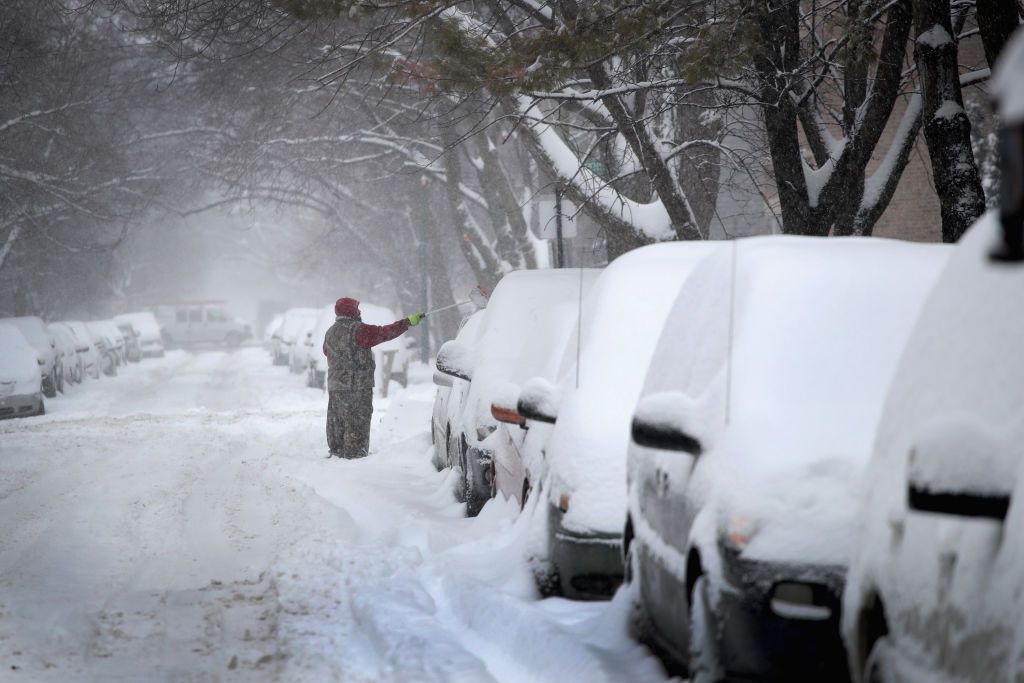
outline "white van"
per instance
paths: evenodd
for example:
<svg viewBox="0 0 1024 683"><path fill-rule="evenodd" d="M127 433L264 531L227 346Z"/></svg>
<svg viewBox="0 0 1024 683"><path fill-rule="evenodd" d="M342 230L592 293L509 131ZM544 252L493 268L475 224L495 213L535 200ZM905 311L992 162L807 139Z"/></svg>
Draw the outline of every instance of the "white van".
<svg viewBox="0 0 1024 683"><path fill-rule="evenodd" d="M201 344L224 344L230 347L236 347L253 336L250 326L240 319L227 314L224 301L212 300L198 300L154 305L150 307L159 323L165 347Z"/></svg>

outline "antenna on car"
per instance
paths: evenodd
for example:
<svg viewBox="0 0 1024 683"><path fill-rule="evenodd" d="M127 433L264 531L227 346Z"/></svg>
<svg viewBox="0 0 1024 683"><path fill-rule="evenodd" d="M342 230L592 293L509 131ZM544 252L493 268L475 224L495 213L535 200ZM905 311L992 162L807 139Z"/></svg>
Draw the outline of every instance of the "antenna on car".
<svg viewBox="0 0 1024 683"><path fill-rule="evenodd" d="M730 279L729 312L726 370L725 405L725 425L729 424L731 405L731 389L733 345L735 310L736 269L737 251L737 241L733 238L731 249L731 270Z"/></svg>
<svg viewBox="0 0 1024 683"><path fill-rule="evenodd" d="M575 387L578 391L580 383L580 367L581 349L582 327L582 293L584 273L582 265L579 269L578 309L577 328L576 362Z"/></svg>

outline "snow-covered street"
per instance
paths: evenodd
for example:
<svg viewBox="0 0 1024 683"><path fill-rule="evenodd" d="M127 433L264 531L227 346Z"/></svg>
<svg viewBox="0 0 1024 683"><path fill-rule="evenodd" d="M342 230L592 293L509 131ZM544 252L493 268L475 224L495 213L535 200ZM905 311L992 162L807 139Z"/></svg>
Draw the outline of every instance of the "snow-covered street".
<svg viewBox="0 0 1024 683"><path fill-rule="evenodd" d="M324 427L326 397L280 367L272 367L263 349L249 348L231 352L174 353L127 368L116 378L70 387L65 397L47 402L48 415L0 424L0 680L557 681L662 680L661 664L626 635L627 602L621 594L610 603L577 603L559 599L538 600L524 554L528 528L515 503L492 500L477 519L467 519L452 495L451 472L437 473L430 464L429 418L435 387L423 378L375 405L371 457L357 461L325 460Z"/></svg>

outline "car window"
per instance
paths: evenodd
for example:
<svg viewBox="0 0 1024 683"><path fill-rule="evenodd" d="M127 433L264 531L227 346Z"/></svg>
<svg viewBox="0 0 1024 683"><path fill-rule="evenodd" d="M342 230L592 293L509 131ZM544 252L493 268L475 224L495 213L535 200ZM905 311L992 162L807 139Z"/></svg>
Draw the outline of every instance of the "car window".
<svg viewBox="0 0 1024 683"><path fill-rule="evenodd" d="M192 309L188 311L188 318L189 322L202 322L202 309Z"/></svg>
<svg viewBox="0 0 1024 683"><path fill-rule="evenodd" d="M176 313L176 322L182 323L187 322L187 311L183 310L178 310Z"/></svg>
<svg viewBox="0 0 1024 683"><path fill-rule="evenodd" d="M211 322L223 322L227 319L225 314L223 310L219 309L207 309L207 320Z"/></svg>

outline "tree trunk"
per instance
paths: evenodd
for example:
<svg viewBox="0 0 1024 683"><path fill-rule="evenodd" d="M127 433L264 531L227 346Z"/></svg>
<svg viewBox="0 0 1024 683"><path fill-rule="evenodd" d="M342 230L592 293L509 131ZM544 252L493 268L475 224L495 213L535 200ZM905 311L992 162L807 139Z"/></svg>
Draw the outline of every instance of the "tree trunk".
<svg viewBox="0 0 1024 683"><path fill-rule="evenodd" d="M1012 34L1019 24L1020 18L1019 8L1016 0L976 0L976 17L988 64L993 68L996 60Z"/></svg>
<svg viewBox="0 0 1024 683"><path fill-rule="evenodd" d="M941 207L943 242L955 242L985 210L984 192L973 154L970 137L971 125L964 109L959 77L957 45L953 37L949 0L915 0L915 57L920 76L923 101L924 134L932 167L935 186Z"/></svg>

